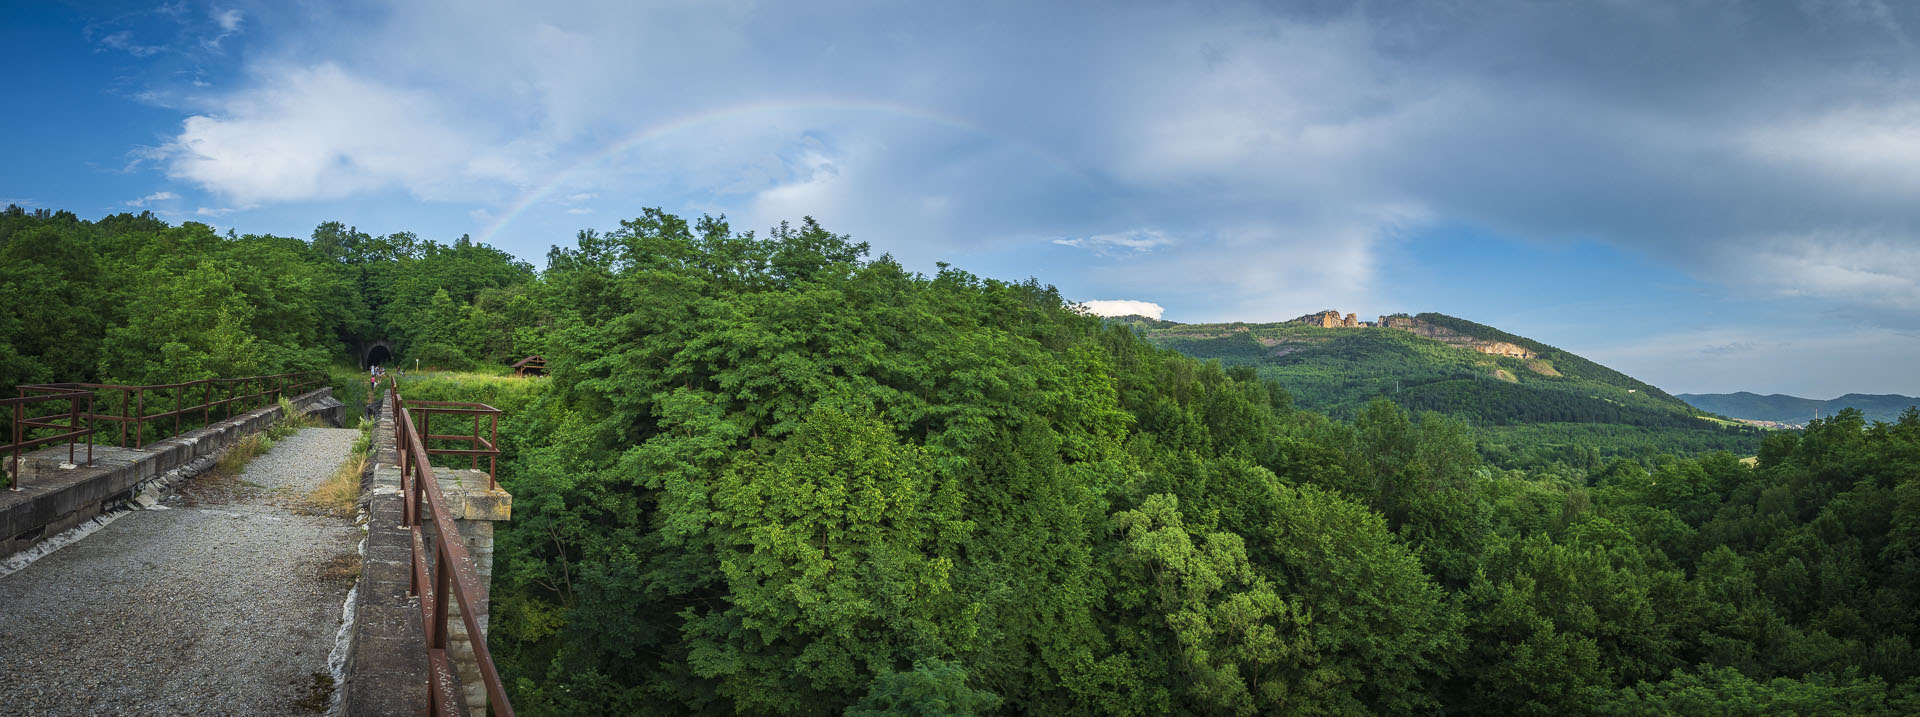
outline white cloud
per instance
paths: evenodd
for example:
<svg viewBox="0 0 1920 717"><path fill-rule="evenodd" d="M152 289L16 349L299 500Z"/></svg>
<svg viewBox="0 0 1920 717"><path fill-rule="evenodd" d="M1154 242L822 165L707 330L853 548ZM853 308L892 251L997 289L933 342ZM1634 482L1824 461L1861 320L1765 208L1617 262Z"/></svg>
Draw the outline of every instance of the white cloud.
<svg viewBox="0 0 1920 717"><path fill-rule="evenodd" d="M1165 311L1163 307L1155 303L1137 300L1090 300L1078 304L1087 313L1098 316L1114 316L1139 315L1154 319L1161 319Z"/></svg>
<svg viewBox="0 0 1920 717"><path fill-rule="evenodd" d="M195 210L195 214L203 217L216 218L225 216L244 209L244 207L237 208L231 207L222 207L218 208L200 207Z"/></svg>
<svg viewBox="0 0 1920 717"><path fill-rule="evenodd" d="M449 199L466 194L455 189L477 182L511 179L477 169L491 142L444 111L442 104L432 94L395 87L356 76L334 64L312 67L278 67L263 71L260 88L227 98L216 112L187 118L178 137L161 149L171 178L191 181L241 203L337 198L370 191L401 189L425 199Z"/></svg>
<svg viewBox="0 0 1920 717"><path fill-rule="evenodd" d="M584 215L593 213L594 210L588 208L575 207L565 210L568 215Z"/></svg>
<svg viewBox="0 0 1920 717"><path fill-rule="evenodd" d="M1590 239L1654 257L1724 286L1917 317L1919 214L1920 65L1901 32L1905 9L1768 15L1734 3L1686 5L1479 3L1436 9L1415 5L1308 14L1264 5L1130 6L1094 16L1042 2L1001 8L990 23L940 6L583 3L552 6L424 0L369 13L341 13L257 43L247 78L190 117L163 153L168 172L239 203L304 201L399 191L424 199L487 205L531 257L598 196L727 214L744 229L808 215L905 259L964 259L1013 243L1086 249L1086 263L1032 269L1043 280L1077 271L1085 294L1152 295L1197 318L1285 318L1328 306L1368 307L1382 258L1410 228L1449 225L1526 240ZM223 31L267 35L273 19L215 13Z"/></svg>
<svg viewBox="0 0 1920 717"><path fill-rule="evenodd" d="M122 30L100 37L98 41L103 47L123 51L137 58L143 58L155 55L166 50L164 45L146 45L135 41L132 31Z"/></svg>
<svg viewBox="0 0 1920 717"><path fill-rule="evenodd" d="M1173 245L1175 241L1165 233L1157 229L1149 228L1142 228L1126 232L1095 235L1086 237L1053 239L1052 244L1087 249L1101 255L1116 254L1144 253L1155 248Z"/></svg>
<svg viewBox="0 0 1920 717"><path fill-rule="evenodd" d="M213 18L224 33L233 33L239 30L243 21L243 14L238 9L228 9L220 10L216 9L213 14Z"/></svg>
<svg viewBox="0 0 1920 717"><path fill-rule="evenodd" d="M168 191L160 191L139 198L123 202L123 206L134 207L142 207L154 202L176 200L180 198L178 194Z"/></svg>

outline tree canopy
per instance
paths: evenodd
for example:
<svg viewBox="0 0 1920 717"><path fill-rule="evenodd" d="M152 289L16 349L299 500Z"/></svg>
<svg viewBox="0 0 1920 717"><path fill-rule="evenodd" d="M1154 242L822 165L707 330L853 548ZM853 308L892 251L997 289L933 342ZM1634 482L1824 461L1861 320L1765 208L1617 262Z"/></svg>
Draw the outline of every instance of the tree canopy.
<svg viewBox="0 0 1920 717"><path fill-rule="evenodd" d="M490 643L520 711L531 714L1550 714L1554 713L1913 714L1920 702L1920 410L1877 424L1851 411L1764 439L1753 461L1686 447L1631 457L1527 462L1523 470L1488 461L1487 425L1378 398L1332 416L1301 405L1295 389L1256 367L1201 360L1150 343L1131 326L1088 317L1044 283L983 278L949 266L920 274L808 219L761 234L654 210L551 251L543 272L468 240L448 245L323 223L309 239L218 235L203 225L168 226L146 214L98 220L13 208L0 217L0 257L34 269L0 276L4 380L158 380L325 365L371 337L395 341L401 358L444 367L496 367L530 353L546 356L551 377L527 381L424 377L407 387L410 398L482 400L504 408L502 482L515 496L515 519L498 526ZM1587 440L1517 418L1508 451ZM1467 401L1522 401L1481 381L1458 387Z"/></svg>

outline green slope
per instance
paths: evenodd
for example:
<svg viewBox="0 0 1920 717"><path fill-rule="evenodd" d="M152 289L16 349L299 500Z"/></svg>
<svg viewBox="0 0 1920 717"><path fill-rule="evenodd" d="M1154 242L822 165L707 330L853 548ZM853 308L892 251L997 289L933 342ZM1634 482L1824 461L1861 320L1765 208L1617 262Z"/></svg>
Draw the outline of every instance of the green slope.
<svg viewBox="0 0 1920 717"><path fill-rule="evenodd" d="M1299 407L1349 418L1371 400L1383 396L1410 409L1433 411L1461 418L1482 428L1482 449L1490 458L1514 466L1548 462L1593 463L1614 457L1647 458L1660 453L1688 454L1723 449L1746 455L1756 451L1760 432L1728 426L1660 389L1572 353L1484 325L1440 314L1426 313L1411 318L1428 330L1446 334L1450 343L1394 328L1321 328L1299 324L1195 324L1123 319L1155 344L1231 366L1249 366L1287 388ZM1538 356L1523 358L1487 354L1455 343L1503 342L1527 349Z"/></svg>
<svg viewBox="0 0 1920 717"><path fill-rule="evenodd" d="M1739 392L1730 394L1681 394L1679 398L1702 410L1735 418L1802 424L1817 415L1830 416L1845 408L1854 408L1861 411L1867 420L1889 422L1897 420L1902 411L1920 404L1920 398L1898 395L1849 394L1830 400L1810 399L1778 394L1764 396L1748 392Z"/></svg>

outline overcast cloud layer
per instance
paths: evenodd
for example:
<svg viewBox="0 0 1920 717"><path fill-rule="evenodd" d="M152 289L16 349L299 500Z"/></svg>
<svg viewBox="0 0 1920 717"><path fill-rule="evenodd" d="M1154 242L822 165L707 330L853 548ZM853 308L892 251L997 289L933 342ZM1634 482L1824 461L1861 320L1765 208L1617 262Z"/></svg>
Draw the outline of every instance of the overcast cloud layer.
<svg viewBox="0 0 1920 717"><path fill-rule="evenodd" d="M1865 0L1797 3L1643 2L1548 3L1477 0L1457 3L1008 3L1004 4L684 2L414 2L323 9L280 4L205 6L168 25L104 22L89 35L103 52L164 59L160 46L228 63L226 72L150 73L143 101L178 111L179 122L130 154L164 182L114 201L137 207L176 191L168 210L284 234L303 227L254 226L285 206L327 206L349 222L355 205L399 198L440 209L422 226L363 227L435 236L469 233L533 260L583 226L605 227L645 206L727 215L743 230L809 214L921 269L938 260L1038 276L1082 299L1149 302L1171 320L1278 320L1329 307L1363 313L1450 309L1449 296L1407 297L1395 289L1394 257L1430 251L1435 231L1470 232L1524 252L1591 243L1685 276L1722 302L1757 302L1885 355L1865 387L1792 378L1822 364L1714 372L1736 352L1691 355L1695 332L1609 326L1606 339L1556 333L1550 320L1502 326L1608 359L1674 390L1722 390L1713 378L1732 376L1756 390L1920 390L1912 371L1920 326L1920 56L1911 43L1917 6ZM1491 291L1505 279L1486 266L1438 263L1466 291ZM1775 319L1740 311L1710 320L1714 331L1758 330Z"/></svg>

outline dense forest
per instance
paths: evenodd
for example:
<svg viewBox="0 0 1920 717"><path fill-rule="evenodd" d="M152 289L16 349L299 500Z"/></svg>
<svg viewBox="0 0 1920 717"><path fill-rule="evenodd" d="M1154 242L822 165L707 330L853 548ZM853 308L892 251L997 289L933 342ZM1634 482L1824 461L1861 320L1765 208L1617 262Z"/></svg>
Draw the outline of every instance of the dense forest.
<svg viewBox="0 0 1920 717"><path fill-rule="evenodd" d="M539 351L540 332L522 329L538 322L534 268L501 251L462 238L446 245L403 232L376 237L333 222L316 227L308 241L277 236L218 234L202 223L171 226L147 212L83 221L73 214L8 206L0 215L0 306L0 386L61 381L149 384L322 369L337 363L358 364L355 348L370 340L387 339L411 359L450 369L495 363Z"/></svg>
<svg viewBox="0 0 1920 717"><path fill-rule="evenodd" d="M1224 366L1150 344L1135 327L1085 316L1046 284L982 278L949 266L921 275L809 220L761 235L650 210L611 233L582 232L537 272L488 247L321 226L309 240L229 235L127 215L99 220L11 209L0 221L8 381L105 377L134 380L307 367L353 358L343 344L387 337L404 361L495 370L515 354L544 353L553 375L534 381L410 375L409 397L484 400L504 408L502 482L515 496L515 517L497 533L491 644L524 714L1646 714L1914 714L1920 706L1920 411L1870 425L1855 411L1766 437L1750 463L1731 453L1605 460L1563 423L1510 425L1504 450L1565 453L1524 471L1489 464L1483 426L1376 398L1334 416L1303 408L1295 389L1251 366Z"/></svg>

